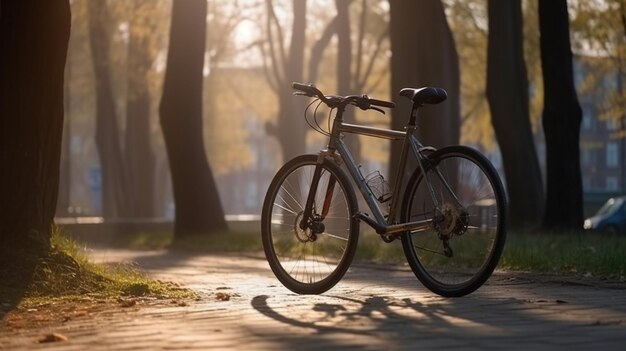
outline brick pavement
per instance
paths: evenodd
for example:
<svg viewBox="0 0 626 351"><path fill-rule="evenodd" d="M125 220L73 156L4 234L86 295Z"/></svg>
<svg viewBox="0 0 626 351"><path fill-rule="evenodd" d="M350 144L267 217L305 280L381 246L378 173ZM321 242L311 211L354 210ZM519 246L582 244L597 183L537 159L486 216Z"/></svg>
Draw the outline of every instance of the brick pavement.
<svg viewBox="0 0 626 351"><path fill-rule="evenodd" d="M30 328L0 334L0 349L15 350L177 350L181 349L296 350L358 350L453 349L582 349L624 349L626 345L626 288L625 284L594 283L517 273L497 272L484 287L467 297L454 299L442 298L423 288L407 268L382 265L355 265L335 288L320 296L297 296L281 286L275 278L263 258L219 255L194 256L177 253L110 250L96 250L90 255L97 261L135 261L154 277L178 282L199 292L201 299L184 306L165 304L151 307L110 311L71 320L47 328ZM58 332L68 337L68 341L43 344L36 344L37 337L49 332ZM228 302L216 299L219 292L230 295Z"/></svg>

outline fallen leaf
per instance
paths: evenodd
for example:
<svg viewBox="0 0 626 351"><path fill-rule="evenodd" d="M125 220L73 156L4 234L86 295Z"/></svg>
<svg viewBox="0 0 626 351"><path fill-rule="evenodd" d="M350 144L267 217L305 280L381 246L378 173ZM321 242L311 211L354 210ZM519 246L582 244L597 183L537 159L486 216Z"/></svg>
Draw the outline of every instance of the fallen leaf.
<svg viewBox="0 0 626 351"><path fill-rule="evenodd" d="M219 291L216 295L216 299L220 301L229 301L231 296L229 296L231 295L226 293L220 292Z"/></svg>
<svg viewBox="0 0 626 351"><path fill-rule="evenodd" d="M58 342L63 341L67 341L68 339L66 336L58 333L51 333L45 335L38 339L38 342L41 343Z"/></svg>

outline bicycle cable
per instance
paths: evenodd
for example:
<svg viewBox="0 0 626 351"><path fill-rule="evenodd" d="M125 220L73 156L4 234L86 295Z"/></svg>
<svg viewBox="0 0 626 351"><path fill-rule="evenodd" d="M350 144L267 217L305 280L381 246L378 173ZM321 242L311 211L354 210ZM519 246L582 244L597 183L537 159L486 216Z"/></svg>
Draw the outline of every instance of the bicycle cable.
<svg viewBox="0 0 626 351"><path fill-rule="evenodd" d="M321 105L322 103L322 101L320 101L320 102L316 107L314 111L314 119L315 123L319 129L321 132L322 130L322 134L326 136L330 136L330 129L329 129L326 131L324 131L319 122L317 119L317 111Z"/></svg>
<svg viewBox="0 0 626 351"><path fill-rule="evenodd" d="M331 124L332 112L334 109L335 108L331 108L328 115L327 120L327 126L329 133L330 136L331 127Z"/></svg>
<svg viewBox="0 0 626 351"><path fill-rule="evenodd" d="M330 133L323 130L323 129L319 124L317 120L317 111L322 103L323 102L319 99L314 99L313 101L309 103L305 109L304 114L305 120L308 125L314 130L319 133L326 136L330 136ZM313 122L309 121L308 111L311 107L315 102L317 102L317 106L315 108L313 112Z"/></svg>

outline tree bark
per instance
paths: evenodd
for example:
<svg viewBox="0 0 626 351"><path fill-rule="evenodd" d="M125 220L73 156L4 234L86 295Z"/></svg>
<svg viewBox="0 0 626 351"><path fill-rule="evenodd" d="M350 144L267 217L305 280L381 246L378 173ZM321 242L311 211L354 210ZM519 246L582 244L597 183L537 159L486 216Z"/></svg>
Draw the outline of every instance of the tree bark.
<svg viewBox="0 0 626 351"><path fill-rule="evenodd" d="M155 191L155 157L151 146L150 109L151 103L148 76L152 63L152 58L150 54L150 43L145 29L139 33L133 27L136 23L131 23L128 47L127 110L125 140L125 168L127 172L129 188L128 198L130 203L129 215L133 217L153 217L155 213L154 195ZM140 9L142 4L152 0L135 1L135 9Z"/></svg>
<svg viewBox="0 0 626 351"><path fill-rule="evenodd" d="M489 29L488 42L487 96L491 112L491 119L502 156L509 199L510 225L515 228L539 226L543 212L543 192L542 179L535 148L529 117L528 83L523 48L521 0L506 1L490 0L488 4Z"/></svg>
<svg viewBox="0 0 626 351"><path fill-rule="evenodd" d="M566 230L581 229L583 220L582 201L582 187L579 152L579 138L582 113L574 86L572 56L569 35L569 20L566 0L539 0L538 12L539 16L541 57L544 86L544 106L542 122L544 128L546 147L547 182L546 209L543 224L547 229Z"/></svg>
<svg viewBox="0 0 626 351"><path fill-rule="evenodd" d="M176 241L185 236L213 232L225 232L227 228L215 181L208 163L203 142L202 107L203 66L205 49L207 4L205 0L188 0L173 2L167 65L160 109L160 119L170 165L176 209L174 230Z"/></svg>
<svg viewBox="0 0 626 351"><path fill-rule="evenodd" d="M70 215L69 210L71 202L71 151L69 138L71 134L70 110L71 102L71 91L70 87L71 75L71 49L68 45L64 77L64 121L60 160L59 183L55 217L65 217Z"/></svg>
<svg viewBox="0 0 626 351"><path fill-rule="evenodd" d="M303 154L306 150L306 127L301 118L297 118L304 112L304 99L294 97L292 93L291 82L302 82L304 71L304 60L306 17L306 0L293 0L293 23L288 57L284 67L285 77L285 81L279 83L279 107L278 125L270 129L277 136L282 150L283 158L285 162L296 156Z"/></svg>
<svg viewBox="0 0 626 351"><path fill-rule="evenodd" d="M459 143L460 123L460 78L458 57L452 34L448 25L441 0L410 1L402 0L390 0L390 36L392 53L391 62L391 91L395 97L402 88L409 87L435 86L443 88L448 92L448 99L440 105L420 108L418 119L418 131L420 139L424 144L439 147ZM392 113L391 127L400 131L407 125L410 108L409 100L403 99ZM391 146L390 167L390 180L395 180L395 171L399 162L401 144L395 143Z"/></svg>
<svg viewBox="0 0 626 351"><path fill-rule="evenodd" d="M111 80L110 53L109 36L107 32L107 25L112 21L106 1L89 1L88 5L90 45L96 86L96 132L95 139L100 161L100 167L102 183L102 215L106 218L116 218L122 216L128 216L130 206L127 201L128 188L126 183L125 169L118 124L118 120Z"/></svg>
<svg viewBox="0 0 626 351"><path fill-rule="evenodd" d="M352 2L351 0L335 0L337 12L337 53L337 94L342 95L357 94L363 92L353 91L354 87L352 85L353 77L351 68L352 64L352 49L351 30L349 9ZM360 145L358 136L354 134L353 135L347 134L344 139L347 145L356 159L360 161ZM343 117L346 122L351 123L355 123L355 117L354 108L348 107L345 111Z"/></svg>
<svg viewBox="0 0 626 351"><path fill-rule="evenodd" d="M5 273L5 267L15 272L25 257L39 257L50 249L50 238L55 210L59 180L59 170L63 124L63 108L64 72L70 28L70 9L68 0L26 1L0 0L0 96L0 207L0 273ZM0 274L1 283L5 285L4 275ZM29 276L20 276L20 280L29 280Z"/></svg>

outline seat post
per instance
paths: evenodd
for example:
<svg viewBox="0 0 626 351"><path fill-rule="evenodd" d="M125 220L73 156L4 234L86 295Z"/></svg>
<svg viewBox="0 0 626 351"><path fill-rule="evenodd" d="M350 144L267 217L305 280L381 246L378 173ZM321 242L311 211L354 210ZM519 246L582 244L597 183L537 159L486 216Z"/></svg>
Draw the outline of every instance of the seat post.
<svg viewBox="0 0 626 351"><path fill-rule="evenodd" d="M417 116L419 107L421 107L422 106L416 103L414 103L413 102L412 107L408 124L409 127L415 127L416 125Z"/></svg>

